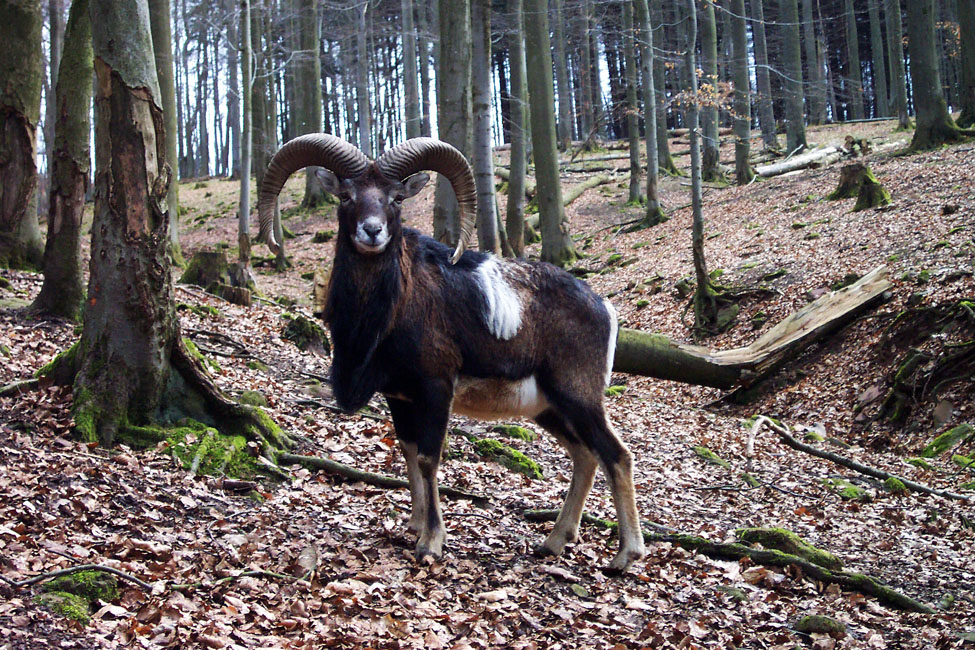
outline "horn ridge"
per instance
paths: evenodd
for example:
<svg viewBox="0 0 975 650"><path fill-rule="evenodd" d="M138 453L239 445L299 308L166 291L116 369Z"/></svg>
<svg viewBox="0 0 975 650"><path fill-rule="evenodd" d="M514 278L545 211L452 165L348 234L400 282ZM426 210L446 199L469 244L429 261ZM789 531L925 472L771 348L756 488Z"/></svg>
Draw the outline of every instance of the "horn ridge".
<svg viewBox="0 0 975 650"><path fill-rule="evenodd" d="M418 172L426 170L434 171L447 177L456 195L460 212L460 234L456 248L451 258L451 263L455 263L461 256L472 238L476 217L477 196L473 172L465 156L453 146L445 142L431 138L420 137L410 139L389 150L377 159L376 164L382 174L390 178L400 181Z"/></svg>
<svg viewBox="0 0 975 650"><path fill-rule="evenodd" d="M274 254L281 248L275 238L272 226L275 201L287 179L297 170L310 166L319 166L328 169L337 175L346 178L357 177L369 166L369 159L358 149L349 143L331 134L314 133L300 136L283 145L271 159L260 187L258 205L260 227L258 241L266 242Z"/></svg>

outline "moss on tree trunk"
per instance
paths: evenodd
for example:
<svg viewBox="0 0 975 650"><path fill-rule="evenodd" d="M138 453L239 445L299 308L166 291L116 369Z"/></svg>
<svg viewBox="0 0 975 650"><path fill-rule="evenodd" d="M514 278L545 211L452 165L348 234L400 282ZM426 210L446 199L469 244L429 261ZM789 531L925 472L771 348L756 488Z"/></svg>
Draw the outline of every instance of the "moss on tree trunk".
<svg viewBox="0 0 975 650"><path fill-rule="evenodd" d="M841 170L840 180L836 190L826 197L829 201L857 197L853 212L888 205L891 201L890 194L877 180L868 166L862 163L854 163L844 166Z"/></svg>

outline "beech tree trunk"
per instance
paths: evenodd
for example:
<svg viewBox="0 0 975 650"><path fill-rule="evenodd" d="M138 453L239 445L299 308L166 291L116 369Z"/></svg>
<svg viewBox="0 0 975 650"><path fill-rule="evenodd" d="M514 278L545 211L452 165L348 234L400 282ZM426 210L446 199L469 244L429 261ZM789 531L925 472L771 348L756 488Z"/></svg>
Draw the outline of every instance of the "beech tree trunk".
<svg viewBox="0 0 975 650"><path fill-rule="evenodd" d="M665 64L663 58L653 56L653 87L655 91L656 127L656 134L658 169L670 175L675 176L680 175L670 151L667 130L667 104ZM657 26L654 30L664 30L663 25L662 9L658 3L653 3L651 15Z"/></svg>
<svg viewBox="0 0 975 650"><path fill-rule="evenodd" d="M804 99L797 3L797 0L780 0L780 18L783 23L785 72L787 77L785 81L786 93L786 120L787 148L790 153L801 146L807 146L806 139L804 113Z"/></svg>
<svg viewBox="0 0 975 650"><path fill-rule="evenodd" d="M226 51L228 75L227 103L229 140L228 145L230 150L229 155L231 159L229 173L230 178L237 180L240 176L240 149L241 127L240 115L241 109L241 87L239 77L238 22L232 19L238 3L233 0L228 0L228 6L234 10L230 12L230 18L227 28ZM170 131L171 136L176 132Z"/></svg>
<svg viewBox="0 0 975 650"><path fill-rule="evenodd" d="M763 0L750 0L753 17L752 27L753 29L757 87L758 115L765 149L778 150L779 146L776 133L776 127L773 109L767 47Z"/></svg>
<svg viewBox="0 0 975 650"><path fill-rule="evenodd" d="M474 123L473 132L473 166L477 195L477 223L479 250L500 254L499 237L495 202L492 144L491 95L491 37L490 0L473 0L472 11L472 103Z"/></svg>
<svg viewBox="0 0 975 650"><path fill-rule="evenodd" d="M48 172L53 169L55 154L55 124L57 109L55 88L59 77L59 66L63 53L63 45L65 29L62 0L49 0L48 4L49 16L49 37L50 49L49 64L50 74L48 80L49 86L45 93L46 97L44 133L47 163Z"/></svg>
<svg viewBox="0 0 975 650"><path fill-rule="evenodd" d="M701 87L705 102L701 111L703 144L702 178L706 181L712 182L725 180L719 166L718 103L718 95L717 36L713 0L704 0L701 6L701 40L703 77L701 79Z"/></svg>
<svg viewBox="0 0 975 650"><path fill-rule="evenodd" d="M559 150L567 150L571 143L572 131L572 116L566 50L565 33L561 0L551 0L555 44L554 53L554 66L558 95L558 121L557 128Z"/></svg>
<svg viewBox="0 0 975 650"><path fill-rule="evenodd" d="M417 23L419 31L419 37L417 41L419 50L420 102L422 116L420 136L431 137L431 107L429 98L430 92L430 44L427 32L427 13L430 7L425 3L421 3Z"/></svg>
<svg viewBox="0 0 975 650"><path fill-rule="evenodd" d="M172 45L171 9L169 0L149 0L150 23L156 71L160 87L163 112L167 134L177 133L177 124L174 65ZM179 162L178 141L172 136L166 140L166 163L170 166L174 179L169 185L166 201L170 216L170 252L174 260L178 262L182 260L179 238L178 217L178 193L179 185L177 181Z"/></svg>
<svg viewBox="0 0 975 650"><path fill-rule="evenodd" d="M507 9L512 22L507 38L509 57L512 102L511 109L511 130L510 169L506 213L506 228L511 249L515 257L524 257L525 239L524 213L527 152L526 147L526 104L527 100L526 85L525 54L524 49L522 0L508 0Z"/></svg>
<svg viewBox="0 0 975 650"><path fill-rule="evenodd" d="M959 127L969 129L975 126L975 0L958 0L958 10L961 44L961 71L960 98L961 114L957 121Z"/></svg>
<svg viewBox="0 0 975 650"><path fill-rule="evenodd" d="M582 139L587 139L595 128L594 119L594 108L592 102L592 69L589 44L590 12L590 0L583 0L581 7L581 14L579 22L578 42L580 66L579 70L582 118Z"/></svg>
<svg viewBox="0 0 975 650"><path fill-rule="evenodd" d="M405 102L406 138L420 137L422 130L420 115L419 95L417 73L416 37L414 25L413 0L401 0L401 6L403 33L402 37L403 49L403 71ZM425 6L420 10L425 12Z"/></svg>
<svg viewBox="0 0 975 650"><path fill-rule="evenodd" d="M630 175L629 184L629 202L636 203L641 200L641 172L639 127L636 84L637 80L634 25L633 20L633 0L624 0L623 11L624 65L626 107L626 119L629 148Z"/></svg>
<svg viewBox="0 0 975 650"><path fill-rule="evenodd" d="M734 99L735 167L736 181L739 186L750 183L755 176L749 161L750 153L751 110L745 8L744 0L732 0L731 10L734 15L731 20L733 55Z"/></svg>
<svg viewBox="0 0 975 650"><path fill-rule="evenodd" d="M254 80L252 69L253 56L252 21L250 0L242 0L240 23L242 92L243 102L240 161L241 167L238 213L238 241L240 246L245 246L249 258L250 241L249 237L250 193L250 185L252 169L252 159Z"/></svg>
<svg viewBox="0 0 975 650"><path fill-rule="evenodd" d="M296 3L297 10L297 39L299 50L293 54L297 59L295 67L296 105L292 107L294 111L294 135L321 132L323 127L323 100L321 74L321 60L319 55L320 39L320 2L316 0L301 0ZM315 208L326 203L327 197L323 186L317 175L317 167L308 167L305 173L305 190L301 206L308 208Z"/></svg>
<svg viewBox="0 0 975 650"><path fill-rule="evenodd" d="M50 185L47 240L44 256L44 283L32 306L33 311L77 321L81 319L84 300L83 276L80 253L80 244L84 204L90 169L90 150L89 146L93 64L91 27L88 0L73 0L64 36L64 47L55 87L54 140L49 145L51 152Z"/></svg>
<svg viewBox="0 0 975 650"><path fill-rule="evenodd" d="M888 96L886 73L886 54L883 42L883 36L881 28L879 0L869 2L869 18L870 24L872 72L875 108L874 117L885 117L889 115Z"/></svg>
<svg viewBox="0 0 975 650"><path fill-rule="evenodd" d="M942 92L938 69L935 32L935 10L933 0L912 0L908 4L908 29L913 97L916 114L916 127L910 148L914 151L927 150L961 139L962 131L956 126L948 112Z"/></svg>
<svg viewBox="0 0 975 650"><path fill-rule="evenodd" d="M890 67L891 71L891 85L892 93L891 102L899 120L899 129L909 129L910 123L907 102L907 84L904 59L903 40L900 0L886 0L885 7L885 17L888 37L887 41Z"/></svg>
<svg viewBox="0 0 975 650"><path fill-rule="evenodd" d="M367 44L367 26L366 17L369 6L369 2L362 4L361 8L357 7L353 10L356 14L356 58L355 62L356 78L356 92L358 116L358 146L362 152L371 157L376 153L373 149L370 137L371 129L371 111L368 85L369 77L368 72L369 56Z"/></svg>
<svg viewBox="0 0 975 650"><path fill-rule="evenodd" d="M802 16L806 62L809 73L808 86L809 90L806 95L808 104L808 119L810 124L823 124L826 120L826 91L822 55L816 25L813 16L813 3L817 0L802 0Z"/></svg>
<svg viewBox="0 0 975 650"><path fill-rule="evenodd" d="M655 67L655 57L653 51L653 35L650 23L650 14L647 0L635 0L639 33L639 47L643 71L642 83L644 103L643 115L645 124L646 156L647 165L646 212L645 222L647 226L658 225L662 220L664 215L659 201L658 186L659 177L658 160L658 136L656 102Z"/></svg>
<svg viewBox="0 0 975 650"><path fill-rule="evenodd" d="M565 265L575 260L577 256L569 234L569 225L564 212L558 165L558 151L556 142L551 51L546 0L526 0L524 4L526 40L527 79L531 116L533 151L536 169L536 179L542 241L541 259L557 265Z"/></svg>
<svg viewBox="0 0 975 650"><path fill-rule="evenodd" d="M854 11L853 0L845 0L844 17L846 27L847 59L848 67L846 76L847 84L847 99L849 103L852 119L863 119L864 115L863 92L862 71L860 62L856 16Z"/></svg>
<svg viewBox="0 0 975 650"><path fill-rule="evenodd" d="M44 243L40 233L36 211L37 166L36 161L36 135L39 119L43 69L41 43L41 4L36 0L8 0L0 5L0 267L21 268L40 268L43 259Z"/></svg>
<svg viewBox="0 0 975 650"><path fill-rule="evenodd" d="M439 139L454 146L470 160L473 127L471 85L471 39L470 0L439 2L440 44L437 69L438 117ZM452 247L456 245L459 235L459 213L455 194L449 182L438 174L434 210L434 237Z"/></svg>

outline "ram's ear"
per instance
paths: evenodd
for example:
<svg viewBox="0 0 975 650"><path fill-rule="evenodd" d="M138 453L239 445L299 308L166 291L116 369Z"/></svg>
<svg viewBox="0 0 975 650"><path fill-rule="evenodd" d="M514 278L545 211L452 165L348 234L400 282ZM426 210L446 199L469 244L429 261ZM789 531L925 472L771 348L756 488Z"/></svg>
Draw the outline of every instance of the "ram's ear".
<svg viewBox="0 0 975 650"><path fill-rule="evenodd" d="M323 168L316 168L316 176L322 184L325 191L333 195L338 195L340 182L337 176L332 172Z"/></svg>
<svg viewBox="0 0 975 650"><path fill-rule="evenodd" d="M404 182L405 196L407 198L414 196L425 186L430 179L429 175L425 173L418 173L411 176Z"/></svg>

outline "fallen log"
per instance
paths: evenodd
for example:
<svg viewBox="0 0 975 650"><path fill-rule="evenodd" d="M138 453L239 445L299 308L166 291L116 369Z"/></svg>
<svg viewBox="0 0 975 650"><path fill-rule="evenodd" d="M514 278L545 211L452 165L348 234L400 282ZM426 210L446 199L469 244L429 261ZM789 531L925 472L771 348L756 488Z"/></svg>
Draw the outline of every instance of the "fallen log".
<svg viewBox="0 0 975 650"><path fill-rule="evenodd" d="M794 157L779 163L755 167L755 172L765 178L773 177L794 171L816 166L821 166L839 159L843 156L843 149L833 146L826 146Z"/></svg>
<svg viewBox="0 0 975 650"><path fill-rule="evenodd" d="M525 196L529 200L534 197L536 189L536 183L534 179L526 175L525 180ZM506 182L510 182L510 170L504 167L494 166L494 174Z"/></svg>
<svg viewBox="0 0 975 650"><path fill-rule="evenodd" d="M563 206L567 207L588 190L600 185L606 184L613 181L614 177L602 174L590 178L583 182L573 186L564 192L563 197ZM530 228L538 229L540 225L538 213L526 216L526 223Z"/></svg>
<svg viewBox="0 0 975 650"><path fill-rule="evenodd" d="M811 344L824 338L849 323L881 297L891 286L885 266L880 266L850 286L828 293L805 306L776 325L748 346L724 351L713 351L704 347L674 342L662 335L621 328L613 364L613 371L726 389L738 386L748 387L764 379Z"/></svg>
<svg viewBox="0 0 975 650"><path fill-rule="evenodd" d="M717 543L698 536L686 534L651 532L644 530L643 536L646 543L668 543L714 559L737 560L748 558L757 564L785 568L795 566L801 569L803 575L824 583L837 585L845 589L862 593L874 597L883 604L902 610L930 614L935 613L932 608L896 590L869 576L841 571L832 571L795 555L776 550L757 549L738 543ZM536 522L555 521L559 514L559 510L528 510L522 514L526 520ZM583 521L602 529L616 530L616 524L584 514Z"/></svg>

